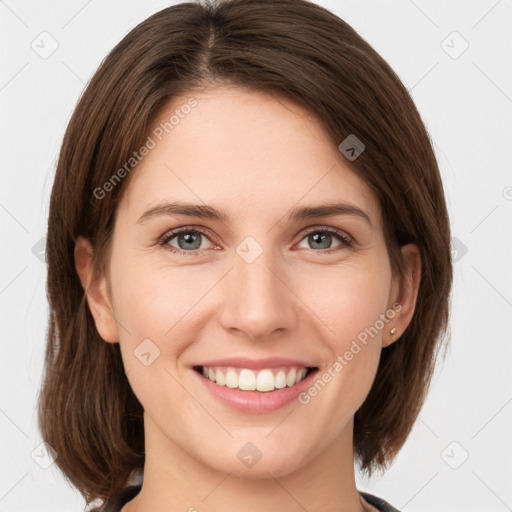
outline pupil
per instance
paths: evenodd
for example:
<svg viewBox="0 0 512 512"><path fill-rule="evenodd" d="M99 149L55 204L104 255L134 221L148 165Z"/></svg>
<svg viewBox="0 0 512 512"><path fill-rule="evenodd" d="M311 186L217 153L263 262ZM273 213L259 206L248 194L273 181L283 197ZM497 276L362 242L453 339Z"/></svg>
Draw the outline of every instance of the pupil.
<svg viewBox="0 0 512 512"><path fill-rule="evenodd" d="M199 248L200 245L200 241L198 236L193 234L185 234L181 236L186 242L186 247L195 249ZM192 247L193 243L196 242L196 246ZM198 239L199 240L199 244L197 244Z"/></svg>
<svg viewBox="0 0 512 512"><path fill-rule="evenodd" d="M322 244L322 242L325 242L326 238L328 240L331 235L327 234L321 234L317 233L313 235L312 234L313 242L316 243ZM326 245L325 243L323 244L325 245L320 248L328 248L329 246L328 242Z"/></svg>

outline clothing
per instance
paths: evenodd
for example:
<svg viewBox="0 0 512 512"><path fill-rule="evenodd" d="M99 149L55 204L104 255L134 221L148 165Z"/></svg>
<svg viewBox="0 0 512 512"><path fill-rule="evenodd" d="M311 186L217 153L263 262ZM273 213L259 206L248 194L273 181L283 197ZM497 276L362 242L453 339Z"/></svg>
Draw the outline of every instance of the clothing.
<svg viewBox="0 0 512 512"><path fill-rule="evenodd" d="M91 510L90 512L120 512L122 507L136 496L139 492L141 488L141 485L132 485L127 487L126 487L119 493L106 502L102 507ZM382 499L378 497L365 492L359 491L359 494L370 504L377 508L381 512L401 512Z"/></svg>
<svg viewBox="0 0 512 512"><path fill-rule="evenodd" d="M383 499L368 493L359 490L359 494L363 497L365 501L377 508L381 512L401 512Z"/></svg>

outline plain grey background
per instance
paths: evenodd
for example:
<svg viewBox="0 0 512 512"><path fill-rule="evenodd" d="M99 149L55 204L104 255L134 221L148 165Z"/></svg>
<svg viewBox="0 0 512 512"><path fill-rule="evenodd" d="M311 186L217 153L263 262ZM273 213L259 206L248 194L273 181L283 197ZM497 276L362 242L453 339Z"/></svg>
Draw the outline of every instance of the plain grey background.
<svg viewBox="0 0 512 512"><path fill-rule="evenodd" d="M451 328L451 347L444 364L438 368L426 403L412 433L396 461L385 475L367 480L358 477L358 488L383 497L402 511L512 511L512 383L511 379L512 251L512 0L460 1L395 0L391 2L326 0L318 2L348 22L388 61L410 91L430 133L440 164L454 235L452 246L455 265ZM151 14L175 2L74 0L66 2L0 0L2 63L0 68L1 132L1 177L0 200L1 257L0 292L2 351L1 364L0 437L1 454L0 511L81 511L84 505L78 492L72 489L42 449L36 422L35 405L41 377L48 309L45 293L44 237L56 160L67 122L84 87L104 57L129 30Z"/></svg>

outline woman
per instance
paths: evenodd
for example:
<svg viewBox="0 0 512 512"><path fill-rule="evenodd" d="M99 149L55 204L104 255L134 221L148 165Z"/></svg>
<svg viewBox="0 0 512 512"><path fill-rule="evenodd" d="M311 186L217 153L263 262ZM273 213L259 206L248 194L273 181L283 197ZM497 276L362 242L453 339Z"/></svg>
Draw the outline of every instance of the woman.
<svg viewBox="0 0 512 512"><path fill-rule="evenodd" d="M322 7L304 0L232 0L179 4L160 11L133 29L108 55L88 85L72 117L63 142L51 198L47 240L48 292L51 312L45 375L39 404L42 438L58 452L57 465L89 503L101 499L101 511L222 510L395 511L389 502L355 488L354 460L366 474L387 467L406 441L423 403L448 321L452 274L449 224L441 178L429 136L409 94L386 62L346 23Z"/></svg>

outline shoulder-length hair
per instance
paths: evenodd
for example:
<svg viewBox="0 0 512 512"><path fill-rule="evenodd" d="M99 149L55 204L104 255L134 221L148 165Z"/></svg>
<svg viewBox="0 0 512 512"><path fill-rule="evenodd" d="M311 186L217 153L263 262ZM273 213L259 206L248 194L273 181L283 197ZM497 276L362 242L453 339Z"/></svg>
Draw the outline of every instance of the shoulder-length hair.
<svg viewBox="0 0 512 512"><path fill-rule="evenodd" d="M220 85L232 85L280 95L307 108L320 121L336 147L352 133L366 145L363 154L346 164L376 193L381 209L386 243L393 274L405 278L400 246L413 242L419 247L422 261L421 280L413 318L399 340L383 349L373 387L354 418L354 454L364 472L386 468L405 442L423 404L448 324L452 270L449 221L439 169L428 132L406 88L385 60L347 23L321 6L305 0L216 0L177 4L156 13L131 30L105 58L84 91L69 122L61 148L50 203L46 252L48 264L47 293L50 308L44 376L38 406L41 435L58 453L56 464L88 502L98 498L107 499L124 487L131 473L144 467L143 409L132 391L123 369L119 346L100 339L74 264L74 245L79 234L91 240L94 248L94 273L106 272L116 208L131 175L112 186L107 195L97 193L143 144L153 120L167 102L176 95Z"/></svg>

